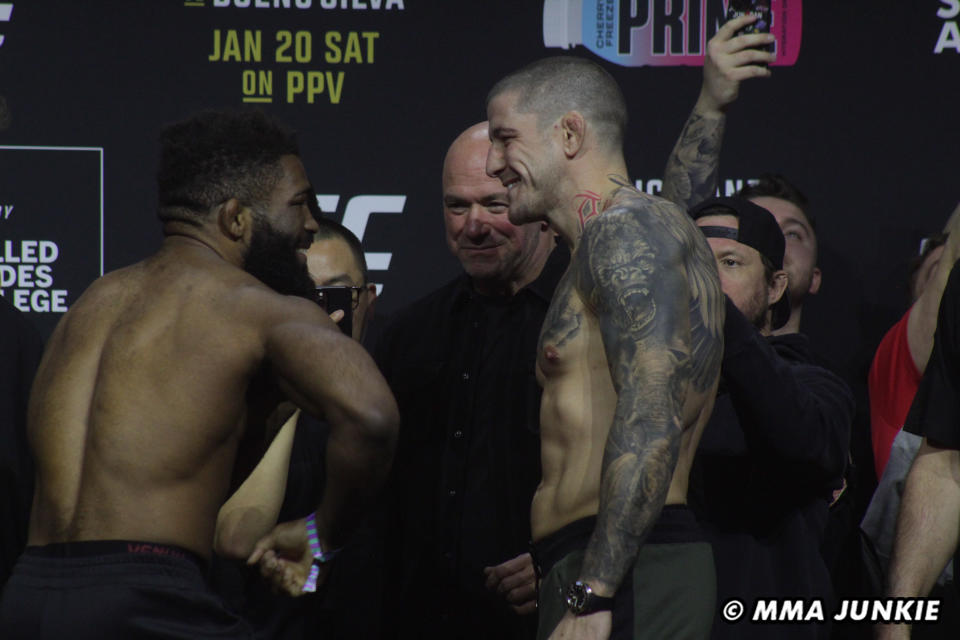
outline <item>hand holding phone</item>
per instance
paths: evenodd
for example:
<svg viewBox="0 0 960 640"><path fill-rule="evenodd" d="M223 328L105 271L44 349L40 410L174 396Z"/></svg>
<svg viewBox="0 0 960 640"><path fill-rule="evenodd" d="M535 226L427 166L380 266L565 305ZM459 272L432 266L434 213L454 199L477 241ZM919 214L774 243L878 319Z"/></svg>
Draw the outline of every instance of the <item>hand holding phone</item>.
<svg viewBox="0 0 960 640"><path fill-rule="evenodd" d="M317 297L315 301L330 314L338 310L343 312L343 316L337 323L342 332L348 336L352 336L353 287L347 286L321 286L316 288Z"/></svg>
<svg viewBox="0 0 960 640"><path fill-rule="evenodd" d="M769 33L771 26L771 0L729 0L726 16L726 20L729 21L747 15L758 15L758 20L738 30L735 35L762 33ZM764 46L755 47L756 49L773 52L773 44Z"/></svg>

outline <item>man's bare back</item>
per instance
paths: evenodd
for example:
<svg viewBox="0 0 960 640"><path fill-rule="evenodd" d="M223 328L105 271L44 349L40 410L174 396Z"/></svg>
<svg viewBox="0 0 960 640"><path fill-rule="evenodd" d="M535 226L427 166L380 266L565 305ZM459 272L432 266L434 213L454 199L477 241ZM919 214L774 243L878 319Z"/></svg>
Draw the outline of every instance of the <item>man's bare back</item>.
<svg viewBox="0 0 960 640"><path fill-rule="evenodd" d="M315 516L317 536L329 547L339 545L351 526L344 516L381 483L392 458L397 422L396 403L370 356L359 344L343 334L309 295L314 291L304 256L317 229L309 208L312 190L292 135L259 112L207 112L168 127L161 135L158 214L166 237L159 251L142 262L108 274L93 284L61 319L47 347L31 392L27 429L38 468L28 544L0 601L0 635L34 639L50 637L252 637L252 630L210 592L195 557L211 556L218 513L228 493L245 431L257 445L266 409L285 397L306 412L328 419L331 440L338 443L327 488ZM255 541L275 523L262 511L236 526ZM50 620L51 607L61 614Z"/></svg>
<svg viewBox="0 0 960 640"><path fill-rule="evenodd" d="M665 372L678 365L667 361L650 363L644 360L672 356L689 370L683 389L667 391L667 387L643 385L636 400L642 405L662 405L662 394L679 393L683 403L677 426L682 434L664 504L685 504L688 474L700 435L711 411L716 390L722 343L723 298L713 274L713 261L692 238L698 232L684 214L659 200L626 188L616 192L600 219L610 230L598 235L593 246L581 243L553 299L542 333L536 368L544 390L541 402L541 432L543 479L532 504L533 540L542 539L570 522L599 513L604 451L617 409L618 393L611 376L603 334L605 309L601 309L604 284L590 276L590 261L598 259L595 254L616 254L616 294L635 317L637 335L616 338L642 341L635 370L624 372L627 379L656 381L658 366ZM660 297L656 291L657 287L673 287L672 295L684 298L689 325L657 329ZM683 247L686 257L681 269L671 272L661 257L660 246L671 242ZM689 338L682 341L695 346L686 353L677 352L675 340L688 331ZM666 434L637 432L636 437L656 445Z"/></svg>
<svg viewBox="0 0 960 640"><path fill-rule="evenodd" d="M144 540L178 545L209 556L217 509L225 498L245 412L244 395L263 356L270 323L282 319L281 307L323 327L322 313L307 301L280 296L240 269L226 263L208 247L186 238L172 237L154 257L100 279L76 303L55 331L39 371L30 411L30 435L40 470L29 544L36 545L72 540Z"/></svg>

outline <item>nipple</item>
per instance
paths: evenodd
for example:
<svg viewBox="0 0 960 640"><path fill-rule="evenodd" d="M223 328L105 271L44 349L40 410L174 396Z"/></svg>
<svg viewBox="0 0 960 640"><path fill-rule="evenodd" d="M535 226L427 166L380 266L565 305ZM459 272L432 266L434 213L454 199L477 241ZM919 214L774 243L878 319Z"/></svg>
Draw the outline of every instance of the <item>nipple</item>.
<svg viewBox="0 0 960 640"><path fill-rule="evenodd" d="M558 351L555 347L551 346L546 346L544 350L544 355L547 361L552 362L556 362L560 360L560 355Z"/></svg>

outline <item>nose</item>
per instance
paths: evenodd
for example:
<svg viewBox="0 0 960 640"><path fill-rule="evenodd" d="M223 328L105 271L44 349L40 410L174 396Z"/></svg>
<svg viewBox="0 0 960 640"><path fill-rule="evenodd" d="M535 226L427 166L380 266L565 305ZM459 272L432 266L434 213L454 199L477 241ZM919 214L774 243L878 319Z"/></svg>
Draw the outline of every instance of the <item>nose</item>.
<svg viewBox="0 0 960 640"><path fill-rule="evenodd" d="M318 224L311 213L308 210L304 226L304 230L312 235L318 232L319 228Z"/></svg>
<svg viewBox="0 0 960 640"><path fill-rule="evenodd" d="M492 178L498 178L505 168L502 150L498 148L498 144L492 144L488 151L485 169L488 176Z"/></svg>
<svg viewBox="0 0 960 640"><path fill-rule="evenodd" d="M478 203L473 203L467 214L465 227L465 231L468 237L472 240L477 240L482 238L489 233L489 229L486 223L485 216L486 214L483 206Z"/></svg>

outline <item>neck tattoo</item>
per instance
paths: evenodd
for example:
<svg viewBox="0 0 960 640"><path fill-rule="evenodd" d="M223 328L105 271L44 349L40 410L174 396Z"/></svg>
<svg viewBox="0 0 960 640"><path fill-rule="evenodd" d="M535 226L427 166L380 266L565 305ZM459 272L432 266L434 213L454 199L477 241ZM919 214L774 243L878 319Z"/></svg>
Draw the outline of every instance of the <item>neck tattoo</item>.
<svg viewBox="0 0 960 640"><path fill-rule="evenodd" d="M577 209L581 231L587 220L599 214L601 210L600 207L601 196L591 191L585 191L575 196L575 200L578 204Z"/></svg>

